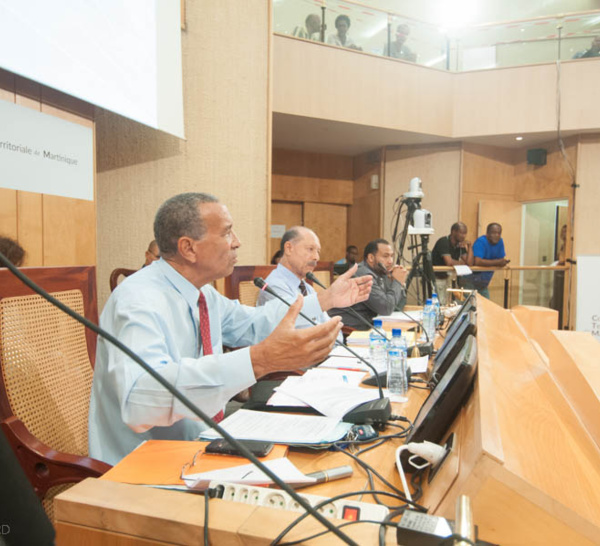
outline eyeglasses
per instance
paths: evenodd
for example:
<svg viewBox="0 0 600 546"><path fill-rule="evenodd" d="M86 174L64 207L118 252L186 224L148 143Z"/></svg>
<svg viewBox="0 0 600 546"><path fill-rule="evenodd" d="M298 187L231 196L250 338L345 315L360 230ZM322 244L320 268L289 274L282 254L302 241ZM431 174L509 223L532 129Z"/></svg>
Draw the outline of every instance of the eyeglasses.
<svg viewBox="0 0 600 546"><path fill-rule="evenodd" d="M195 453L190 464L190 462L185 463L182 467L180 477L181 480L184 480L184 478L186 470L193 468L196 464L196 460L199 454L202 454L204 451L204 447L202 447Z"/></svg>

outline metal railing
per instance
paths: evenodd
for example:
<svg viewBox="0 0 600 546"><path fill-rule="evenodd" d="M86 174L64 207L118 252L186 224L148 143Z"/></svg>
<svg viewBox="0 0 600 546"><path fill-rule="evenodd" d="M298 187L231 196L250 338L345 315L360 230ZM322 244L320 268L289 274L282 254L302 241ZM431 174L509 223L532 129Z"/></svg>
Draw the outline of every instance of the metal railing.
<svg viewBox="0 0 600 546"><path fill-rule="evenodd" d="M507 309L519 305L533 305L552 308L559 312L559 325L566 326L570 323L569 311L569 276L571 272L570 266L525 266L509 265L504 267L471 267L472 272L496 272L489 286L490 299ZM460 276L458 279L453 267L434 266L434 272L447 272L455 287L460 287Z"/></svg>
<svg viewBox="0 0 600 546"><path fill-rule="evenodd" d="M477 70L549 62L579 58L590 50L594 36L600 34L600 10L561 14L554 17L539 17L450 28L404 15L396 11L378 9L354 0L278 0L274 5L274 32L276 33L339 46L340 40L334 23L338 16L345 15L350 21L346 47L374 55L383 56L442 70L459 71ZM318 25L307 30L305 23L306 17L311 14L317 17ZM594 53L590 56L600 56L600 51ZM397 37L399 26L401 31Z"/></svg>

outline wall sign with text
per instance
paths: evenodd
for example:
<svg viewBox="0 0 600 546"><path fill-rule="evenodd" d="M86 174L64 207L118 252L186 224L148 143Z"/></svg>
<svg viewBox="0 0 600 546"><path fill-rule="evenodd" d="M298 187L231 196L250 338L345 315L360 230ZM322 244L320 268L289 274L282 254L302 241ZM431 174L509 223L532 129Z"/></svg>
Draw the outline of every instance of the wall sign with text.
<svg viewBox="0 0 600 546"><path fill-rule="evenodd" d="M590 332L596 339L600 341L600 291L598 288L598 279L600 279L600 255L581 255L577 257L577 300L576 323L576 330L581 331Z"/></svg>
<svg viewBox="0 0 600 546"><path fill-rule="evenodd" d="M94 156L93 129L5 101L0 101L0 187L18 190L89 200L94 200L93 175Z"/></svg>

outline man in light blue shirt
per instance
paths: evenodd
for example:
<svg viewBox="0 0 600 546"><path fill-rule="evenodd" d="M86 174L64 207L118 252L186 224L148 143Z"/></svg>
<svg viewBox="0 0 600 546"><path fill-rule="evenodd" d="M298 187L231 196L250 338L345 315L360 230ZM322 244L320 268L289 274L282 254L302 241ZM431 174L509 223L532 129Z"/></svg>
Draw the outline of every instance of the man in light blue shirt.
<svg viewBox="0 0 600 546"><path fill-rule="evenodd" d="M115 289L101 314L100 325L129 347L209 415L217 415L232 396L255 383L256 379L272 371L305 367L321 360L330 352L341 326L338 320L303 330L295 330L294 323L302 304L302 297L288 310L282 303L274 302L260 308L245 307L222 296L210 286L213 281L232 273L240 243L233 230L232 220L227 208L211 195L189 192L171 198L160 207L154 222L155 235L162 258L130 276ZM192 440L205 428L188 409L176 400L127 356L100 337L98 345L89 416L89 456L114 464L143 441L150 439ZM371 283L366 280L348 279L322 299L328 306L337 301L361 301L369 295ZM210 330L210 348L201 346L205 332L200 333L199 298L202 293L206 301ZM222 343L232 346L252 346L222 355Z"/></svg>
<svg viewBox="0 0 600 546"><path fill-rule="evenodd" d="M269 274L265 280L269 287L291 304L301 293L304 297L304 313L315 322L322 323L329 320L329 316L321 309L317 293L313 287L305 281L306 273L314 271L320 256L320 242L316 234L311 230L302 226L295 226L286 231L283 236L281 242L282 257L276 269ZM256 305L261 306L275 297L263 290L259 292ZM302 317L298 317L295 327L302 328L308 327L312 324Z"/></svg>

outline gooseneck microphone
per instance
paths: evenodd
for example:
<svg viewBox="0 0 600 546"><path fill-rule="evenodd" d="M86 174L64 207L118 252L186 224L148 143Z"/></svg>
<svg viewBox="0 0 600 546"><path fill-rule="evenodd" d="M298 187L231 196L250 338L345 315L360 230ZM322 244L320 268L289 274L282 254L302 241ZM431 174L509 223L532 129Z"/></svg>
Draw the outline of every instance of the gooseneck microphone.
<svg viewBox="0 0 600 546"><path fill-rule="evenodd" d="M425 335L427 340L427 344L431 344L431 341L428 334L421 321L416 320L407 313L401 310L400 312L420 327ZM384 274L389 275L389 273L387 269L381 262L377 262L377 265ZM415 346L417 346L417 342L415 337Z"/></svg>
<svg viewBox="0 0 600 546"><path fill-rule="evenodd" d="M227 431L214 421L153 368L119 340L86 318L80 315L45 291L20 271L4 254L0 251L0 264L8 268L12 274L32 290L71 317L103 338L123 352L159 383L179 401L189 409L198 419L214 429L231 444L237 447L242 455L262 471L293 498L307 512L330 531L347 544L358 546L357 543L340 530L329 520L316 510L301 496L284 482L273 471L258 460L246 446L231 436Z"/></svg>
<svg viewBox="0 0 600 546"><path fill-rule="evenodd" d="M371 329L375 330L379 335L386 339L387 339L386 333L373 325L366 319L351 307L344 308L356 318ZM327 287L321 283L318 279L311 271L306 274L307 279L324 289L327 289Z"/></svg>
<svg viewBox="0 0 600 546"><path fill-rule="evenodd" d="M362 404L344 416L344 421L359 424L367 424L384 425L389 419L391 415L390 400L384 397L382 388L378 373L374 366L349 347L336 339L335 344L344 348L371 369L377 379L377 385L379 393L379 399ZM255 286L273 296L283 302L289 308L291 304L278 294L260 277L255 277L254 282ZM300 311L299 315L312 324L317 326L317 323Z"/></svg>

